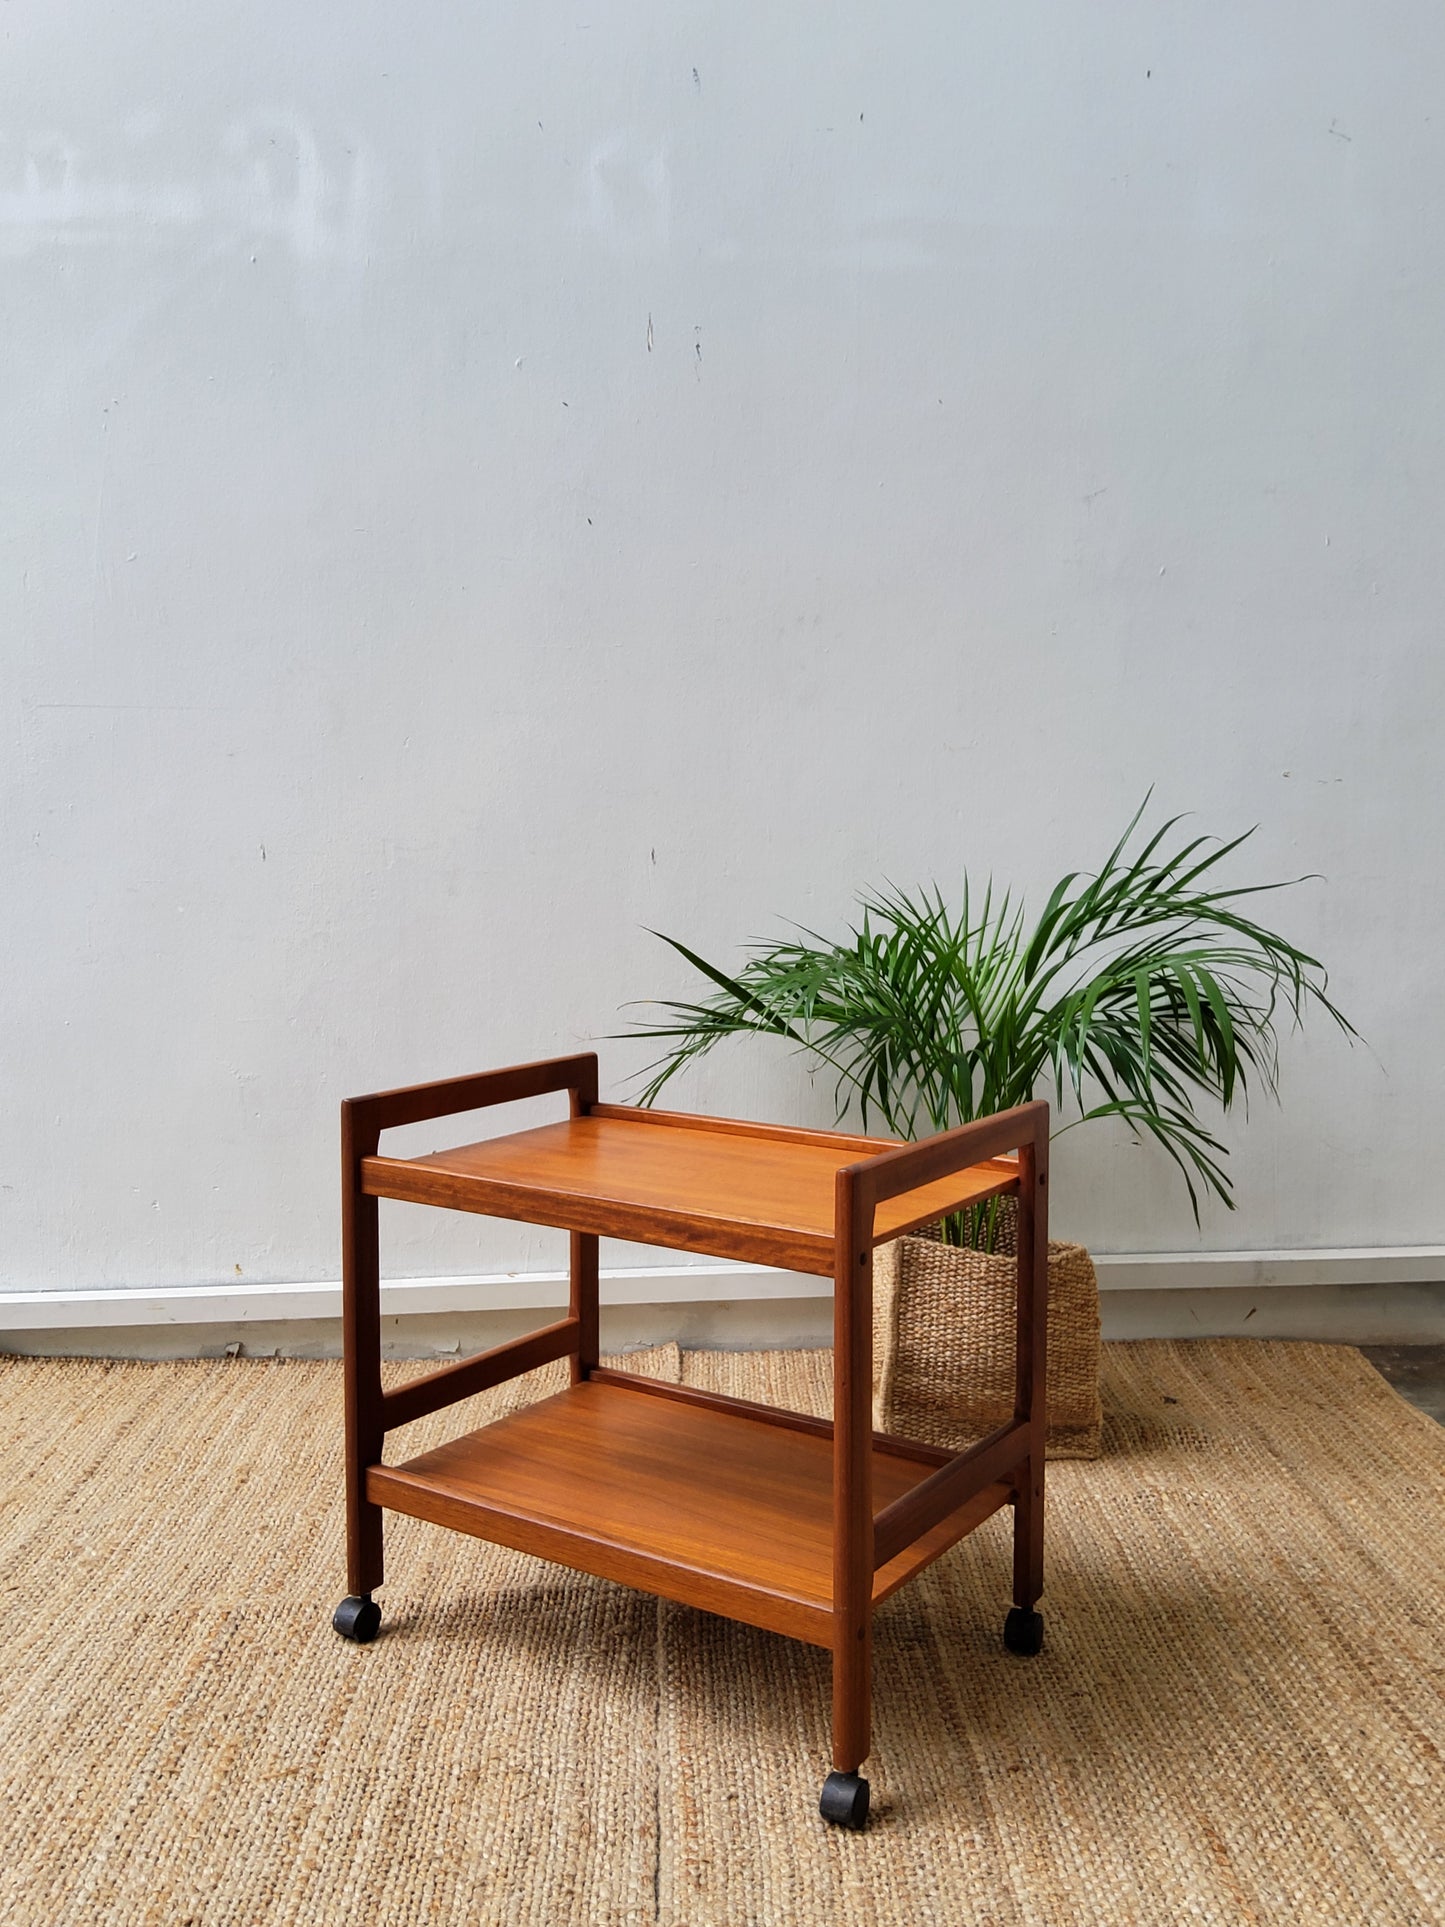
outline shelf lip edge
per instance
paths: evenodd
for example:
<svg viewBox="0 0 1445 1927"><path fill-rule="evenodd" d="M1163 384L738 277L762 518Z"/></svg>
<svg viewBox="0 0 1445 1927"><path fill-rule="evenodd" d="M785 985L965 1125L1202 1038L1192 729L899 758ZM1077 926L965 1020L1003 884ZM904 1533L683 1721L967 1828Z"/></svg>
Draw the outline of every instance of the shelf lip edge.
<svg viewBox="0 0 1445 1927"><path fill-rule="evenodd" d="M875 1608L926 1570L939 1558L1010 1502L1010 1490L1006 1479L987 1484L917 1540L895 1554L893 1560L874 1570L872 1600ZM922 1545L927 1555L920 1559L913 1556Z"/></svg>
<svg viewBox="0 0 1445 1927"><path fill-rule="evenodd" d="M665 1249L683 1249L706 1255L750 1261L820 1276L832 1276L835 1264L834 1236L798 1226L729 1216L718 1216L632 1200L442 1170L438 1166L376 1153L361 1159L361 1189L365 1195L631 1240ZM873 1234L874 1249L914 1231L948 1213L931 1207L897 1226ZM1017 1170L998 1170L997 1180L955 1209L1018 1191Z"/></svg>
<svg viewBox="0 0 1445 1927"><path fill-rule="evenodd" d="M588 1381L612 1386L635 1395L659 1397L776 1429L789 1430L832 1440L834 1418L740 1398L674 1381L651 1378L615 1367L597 1366L588 1375ZM947 1449L876 1431L872 1435L873 1454L909 1463L920 1463L939 1470L954 1456Z"/></svg>
<svg viewBox="0 0 1445 1927"><path fill-rule="evenodd" d="M384 1507L457 1529L455 1523L439 1515L449 1509L472 1523L461 1528L491 1543L502 1544L596 1576L730 1617L745 1618L735 1607L752 1605L747 1622L828 1647L832 1642L832 1608L828 1601L757 1584L721 1569L655 1553L623 1539L582 1531L527 1509L476 1499L440 1479L411 1475L407 1462L394 1466L377 1463L366 1468L367 1497ZM730 1604L704 1605L695 1595L710 1588ZM683 1584L670 1588L654 1583L675 1573ZM515 1527L514 1536L502 1537L488 1527ZM538 1545L517 1544L517 1537L533 1536ZM420 1502L398 1504L398 1498Z"/></svg>
<svg viewBox="0 0 1445 1927"><path fill-rule="evenodd" d="M620 1122L748 1137L761 1141L786 1143L818 1149L832 1149L848 1152L876 1153L902 1148L906 1140L737 1119L698 1113L683 1113L601 1102L590 1106L585 1116Z"/></svg>
<svg viewBox="0 0 1445 1927"><path fill-rule="evenodd" d="M834 1268L833 1238L801 1228L727 1217L718 1217L626 1200L455 1173L377 1154L361 1160L361 1190L366 1195L624 1239L645 1244L755 1262L816 1275L831 1275Z"/></svg>

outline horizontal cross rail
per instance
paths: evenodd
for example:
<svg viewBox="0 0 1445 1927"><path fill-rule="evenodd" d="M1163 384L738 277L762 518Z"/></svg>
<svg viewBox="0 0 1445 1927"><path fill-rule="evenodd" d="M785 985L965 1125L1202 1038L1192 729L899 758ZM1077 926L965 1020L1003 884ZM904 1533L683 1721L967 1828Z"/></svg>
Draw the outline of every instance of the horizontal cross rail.
<svg viewBox="0 0 1445 1927"><path fill-rule="evenodd" d="M873 1518L874 1570L881 1568L922 1535L985 1488L1011 1472L1029 1453L1029 1429L1027 1423L1012 1421L952 1459Z"/></svg>
<svg viewBox="0 0 1445 1927"><path fill-rule="evenodd" d="M384 1433L575 1351L581 1322L573 1316L545 1328L429 1374L382 1395L381 1406Z"/></svg>

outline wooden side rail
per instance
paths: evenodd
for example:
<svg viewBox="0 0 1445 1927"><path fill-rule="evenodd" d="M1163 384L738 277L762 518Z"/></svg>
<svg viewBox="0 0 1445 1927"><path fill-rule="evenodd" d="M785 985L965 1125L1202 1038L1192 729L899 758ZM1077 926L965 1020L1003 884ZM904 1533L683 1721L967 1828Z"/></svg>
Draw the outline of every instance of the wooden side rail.
<svg viewBox="0 0 1445 1927"><path fill-rule="evenodd" d="M425 1375L381 1396L382 1431L386 1432L571 1353L576 1347L580 1320L571 1316L540 1330Z"/></svg>
<svg viewBox="0 0 1445 1927"><path fill-rule="evenodd" d="M341 1103L343 1317L346 1456L348 1594L365 1600L384 1580L382 1509L368 1497L367 1468L380 1462L386 1431L564 1355L571 1355L573 1381L586 1376L597 1360L598 1300L598 1242L595 1235L572 1234L569 1317L536 1333L434 1373L388 1394L382 1389L378 1201L363 1191L362 1161L377 1154L381 1131L566 1090L572 1117L585 1115L598 1099L598 1059L588 1052L351 1098Z"/></svg>
<svg viewBox="0 0 1445 1927"><path fill-rule="evenodd" d="M380 1092L343 1101L343 1116L349 1113L360 1137L392 1128L565 1090L574 1093L583 1112L597 1102L598 1062L595 1052L532 1062L495 1071Z"/></svg>
<svg viewBox="0 0 1445 1927"><path fill-rule="evenodd" d="M1029 1426L1014 1421L954 1457L873 1519L874 1570L887 1564L914 1541L985 1488L1013 1472L1027 1456L1029 1448Z"/></svg>
<svg viewBox="0 0 1445 1927"><path fill-rule="evenodd" d="M887 1149L837 1170L835 1183L833 1557L833 1765L836 1773L854 1774L871 1747L871 1611L874 1573L979 1490L1007 1475L1014 1493L1015 1604L1029 1610L1042 1589L1042 1531L1047 1207L1049 1105L1037 1100L917 1142ZM932 1474L875 1518L872 1500L872 1273L878 1204L944 1181L975 1165L1018 1151L1018 1306L1014 1422ZM938 1216L951 1208L930 1198Z"/></svg>
<svg viewBox="0 0 1445 1927"><path fill-rule="evenodd" d="M1048 1104L1037 1100L917 1142L889 1149L849 1167L857 1184L866 1185L872 1204L876 1204L1042 1140L1048 1141Z"/></svg>

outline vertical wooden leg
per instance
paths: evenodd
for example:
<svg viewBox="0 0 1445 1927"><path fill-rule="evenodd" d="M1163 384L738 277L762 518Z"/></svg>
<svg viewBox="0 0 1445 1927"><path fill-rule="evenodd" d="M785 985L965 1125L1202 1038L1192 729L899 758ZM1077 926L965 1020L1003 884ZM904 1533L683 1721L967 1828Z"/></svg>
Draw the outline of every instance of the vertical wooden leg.
<svg viewBox="0 0 1445 1927"><path fill-rule="evenodd" d="M570 1315L578 1320L577 1347L570 1361L571 1383L576 1384L588 1379L599 1362L599 1236L575 1232L570 1234ZM574 1082L569 1089L569 1111L572 1118L586 1116L598 1099L598 1063L594 1055L578 1065Z"/></svg>
<svg viewBox="0 0 1445 1927"><path fill-rule="evenodd" d="M379 1229L377 1200L359 1193L359 1159L375 1149L376 1133L368 1144L359 1144L347 1110L343 1106L343 1297L348 1595L364 1601L383 1580L383 1513L365 1494L366 1468L381 1459L383 1444L379 1298Z"/></svg>
<svg viewBox="0 0 1445 1927"><path fill-rule="evenodd" d="M855 1773L866 1759L871 1749L871 1611L849 1615L835 1612L835 1642L833 1656L833 1735L832 1762L835 1772Z"/></svg>
<svg viewBox="0 0 1445 1927"><path fill-rule="evenodd" d="M573 1232L570 1237L570 1314L579 1321L577 1350L571 1357L571 1382L576 1384L589 1377L599 1360L599 1239L597 1235Z"/></svg>
<svg viewBox="0 0 1445 1927"><path fill-rule="evenodd" d="M1013 1597L1015 1605L1025 1611L1033 1608L1043 1592L1043 1558L1044 1480L1043 1461L1032 1456L1021 1472L1015 1499L1013 1580Z"/></svg>
<svg viewBox="0 0 1445 1927"><path fill-rule="evenodd" d="M1042 1639L1042 1619L1033 1610L1043 1590L1045 1451L1047 1427L1046 1373L1047 1357L1047 1135L1021 1148L1018 1230L1018 1312L1016 1358L1016 1416L1028 1423L1029 1457L1019 1470L1014 1497L1014 1612L1010 1614L1004 1638L1013 1651L1038 1652Z"/></svg>
<svg viewBox="0 0 1445 1927"><path fill-rule="evenodd" d="M857 1773L871 1749L871 1632L874 1542L872 1496L872 1199L845 1169L837 1176L834 1286L834 1355L833 1768L824 1785L820 1806L824 1819L857 1829L866 1822L870 1790Z"/></svg>

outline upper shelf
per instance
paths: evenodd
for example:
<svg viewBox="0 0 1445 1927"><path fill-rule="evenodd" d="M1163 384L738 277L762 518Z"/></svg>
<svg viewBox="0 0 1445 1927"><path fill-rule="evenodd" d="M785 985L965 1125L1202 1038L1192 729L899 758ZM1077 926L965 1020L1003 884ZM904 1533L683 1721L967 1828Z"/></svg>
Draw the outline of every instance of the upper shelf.
<svg viewBox="0 0 1445 1927"><path fill-rule="evenodd" d="M609 1107L589 1115L416 1158L369 1156L361 1162L366 1194L583 1231L823 1275L834 1271L834 1180L838 1170L890 1148L892 1141L746 1127L708 1118L667 1117ZM888 1200L876 1208L875 1243L890 1239L966 1205L1017 1190L1019 1165L1011 1157L995 1159Z"/></svg>

